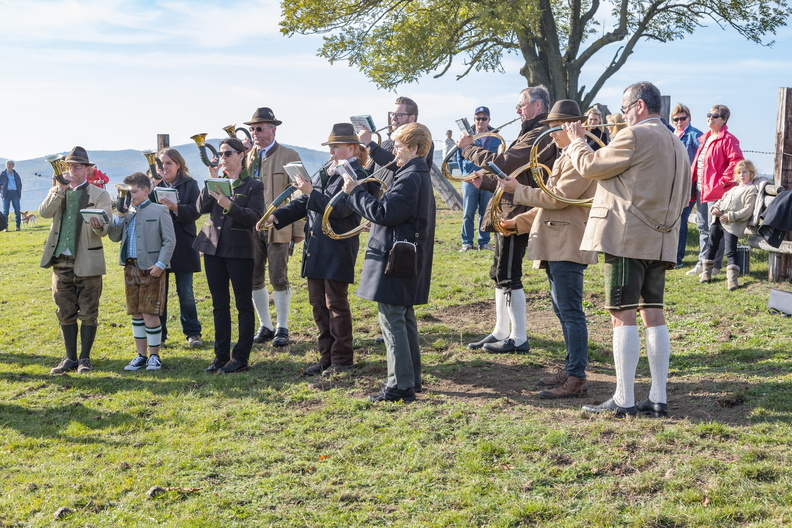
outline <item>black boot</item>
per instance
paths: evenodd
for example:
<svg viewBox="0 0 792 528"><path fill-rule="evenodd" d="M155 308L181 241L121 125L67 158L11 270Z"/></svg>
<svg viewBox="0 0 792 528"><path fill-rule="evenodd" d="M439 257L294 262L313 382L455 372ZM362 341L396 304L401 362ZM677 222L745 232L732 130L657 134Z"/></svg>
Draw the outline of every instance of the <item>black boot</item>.
<svg viewBox="0 0 792 528"><path fill-rule="evenodd" d="M90 353L97 333L97 326L82 324L80 329L81 343L81 348L80 359L86 359L90 357Z"/></svg>
<svg viewBox="0 0 792 528"><path fill-rule="evenodd" d="M70 360L77 361L77 347L78 325L75 323L68 325L61 325L61 330L66 352L66 357Z"/></svg>

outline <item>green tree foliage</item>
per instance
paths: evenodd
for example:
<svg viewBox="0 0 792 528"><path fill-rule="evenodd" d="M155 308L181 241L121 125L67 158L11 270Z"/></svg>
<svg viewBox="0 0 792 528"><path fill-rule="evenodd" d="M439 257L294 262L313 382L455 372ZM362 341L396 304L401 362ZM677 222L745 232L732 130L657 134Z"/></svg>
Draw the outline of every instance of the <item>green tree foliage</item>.
<svg viewBox="0 0 792 528"><path fill-rule="evenodd" d="M623 66L641 40L667 42L681 39L711 21L724 28L730 27L746 39L762 45L773 45L763 39L785 24L792 11L785 0L625 0L601 3L597 0L359 0L283 0L281 30L285 34L324 34L324 42L318 54L332 62L344 60L357 67L380 87L390 89L430 73L437 77L444 75L455 60L463 62L465 70L456 77L460 79L472 71L503 71L501 63L504 53L518 54L525 60L520 72L531 85L546 84L554 99L573 98L588 106L606 81ZM581 70L594 54L606 48L612 53L610 62L590 89L578 85Z"/></svg>

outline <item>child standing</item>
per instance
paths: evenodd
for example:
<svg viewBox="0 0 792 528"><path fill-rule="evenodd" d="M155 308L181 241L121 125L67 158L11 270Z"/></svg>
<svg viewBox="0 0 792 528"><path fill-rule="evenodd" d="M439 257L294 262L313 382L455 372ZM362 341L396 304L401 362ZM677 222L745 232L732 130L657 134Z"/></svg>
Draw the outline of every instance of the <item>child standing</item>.
<svg viewBox="0 0 792 528"><path fill-rule="evenodd" d="M734 170L734 180L739 184L727 191L720 200L714 202L710 210L712 221L706 259L702 262L704 270L700 275L700 282L710 282L714 265L714 260L721 238L725 239L725 253L728 262L727 271L727 284L730 292L738 288L739 267L736 263L736 252L738 240L742 237L753 212L758 190L752 183L756 175L756 169L753 163L747 160L742 160L737 163Z"/></svg>
<svg viewBox="0 0 792 528"><path fill-rule="evenodd" d="M116 215L108 235L112 241L121 241L120 264L124 266L127 313L132 316L132 327L137 353L125 370L136 371L144 367L148 370L159 370L162 366L159 356L161 341L161 329L159 317L163 310L165 289L164 272L169 265L175 246L175 235L172 221L166 206L153 203L149 200L151 185L150 179L143 173L138 172L124 178L124 183L130 186L131 203L135 210Z"/></svg>

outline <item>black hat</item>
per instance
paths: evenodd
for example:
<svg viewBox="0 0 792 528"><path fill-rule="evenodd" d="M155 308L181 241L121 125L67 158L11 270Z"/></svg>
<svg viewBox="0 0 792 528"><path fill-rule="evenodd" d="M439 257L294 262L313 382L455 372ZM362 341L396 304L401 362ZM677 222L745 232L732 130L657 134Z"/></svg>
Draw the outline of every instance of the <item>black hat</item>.
<svg viewBox="0 0 792 528"><path fill-rule="evenodd" d="M89 159L86 151L83 147L77 146L72 149L72 151L65 157L64 161L67 163L81 164L90 165L94 165Z"/></svg>
<svg viewBox="0 0 792 528"><path fill-rule="evenodd" d="M354 126L350 123L338 123L333 125L332 130L327 142L322 143L323 146L335 144L359 144L359 140L355 132Z"/></svg>
<svg viewBox="0 0 792 528"><path fill-rule="evenodd" d="M248 125L252 125L258 123L271 123L277 126L281 125L282 121L276 119L273 112L270 108L266 107L261 107L254 112L253 116L249 122L244 123Z"/></svg>
<svg viewBox="0 0 792 528"><path fill-rule="evenodd" d="M586 117L581 115L580 109L578 104L575 100L562 99L564 100L559 100L554 103L546 119L540 122L542 124L547 124L554 121L570 122L577 121L582 121L586 119Z"/></svg>

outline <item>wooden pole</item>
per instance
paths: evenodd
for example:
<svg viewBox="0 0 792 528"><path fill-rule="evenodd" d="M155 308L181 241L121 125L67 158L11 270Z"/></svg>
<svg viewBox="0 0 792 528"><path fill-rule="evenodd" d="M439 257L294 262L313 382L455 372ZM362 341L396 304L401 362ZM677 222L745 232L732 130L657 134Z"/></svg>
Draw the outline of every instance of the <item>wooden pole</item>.
<svg viewBox="0 0 792 528"><path fill-rule="evenodd" d="M670 112L671 108L670 103L670 96L663 95L661 98L661 108L660 117L664 119L666 123L670 124Z"/></svg>
<svg viewBox="0 0 792 528"><path fill-rule="evenodd" d="M163 149L165 148L169 148L169 134L158 134L157 137L157 150L158 152Z"/></svg>
<svg viewBox="0 0 792 528"><path fill-rule="evenodd" d="M787 189L792 189L792 88L780 87L778 94L778 104L774 175L775 183ZM768 256L768 280L772 282L783 282L792 279L792 255L782 253L770 252ZM788 241L792 240L792 233L788 233L784 240Z"/></svg>

